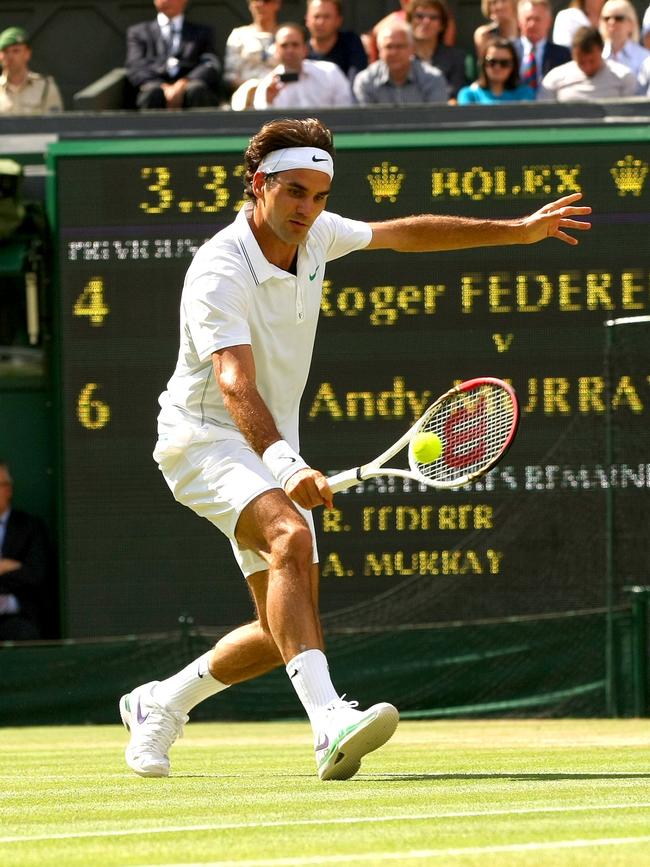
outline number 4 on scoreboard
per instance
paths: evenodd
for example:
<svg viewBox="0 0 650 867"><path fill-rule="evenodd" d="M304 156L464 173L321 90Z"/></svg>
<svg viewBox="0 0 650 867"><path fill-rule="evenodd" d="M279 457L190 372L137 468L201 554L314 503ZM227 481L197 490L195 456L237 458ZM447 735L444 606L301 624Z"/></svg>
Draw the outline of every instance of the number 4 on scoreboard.
<svg viewBox="0 0 650 867"><path fill-rule="evenodd" d="M90 279L76 300L73 307L73 315L81 317L87 316L92 326L99 326L103 325L104 319L109 313L110 309L105 300L104 293L104 280L100 277L95 277Z"/></svg>

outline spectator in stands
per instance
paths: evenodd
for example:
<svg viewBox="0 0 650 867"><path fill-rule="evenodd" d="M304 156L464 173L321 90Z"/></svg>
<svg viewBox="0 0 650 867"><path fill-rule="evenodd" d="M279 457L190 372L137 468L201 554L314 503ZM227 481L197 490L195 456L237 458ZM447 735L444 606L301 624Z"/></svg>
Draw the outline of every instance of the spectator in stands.
<svg viewBox="0 0 650 867"><path fill-rule="evenodd" d="M641 41L644 47L650 50L650 4L646 9L642 19L641 32Z"/></svg>
<svg viewBox="0 0 650 867"><path fill-rule="evenodd" d="M602 37L597 28L583 27L575 33L572 45L572 61L555 68L545 76L538 90L537 100L551 100L559 102L581 102L601 99L630 97L635 95L637 83L634 75L631 70L615 61L604 59L602 55L604 45Z"/></svg>
<svg viewBox="0 0 650 867"><path fill-rule="evenodd" d="M496 37L486 43L485 52L480 61L480 71L476 81L459 91L457 100L459 105L478 104L490 104L519 101L535 100L535 91L530 87L520 83L518 70L519 62L518 56L511 41L502 37Z"/></svg>
<svg viewBox="0 0 650 867"><path fill-rule="evenodd" d="M234 28L228 37L225 48L224 73L224 81L232 93L246 83L261 79L275 66L274 49L273 44L278 26L278 16L281 6L281 0L247 0L252 19L251 24ZM249 85L247 91L253 90L255 85Z"/></svg>
<svg viewBox="0 0 650 867"><path fill-rule="evenodd" d="M571 0L567 8L561 10L556 14L552 36L553 42L571 48L573 43L573 37L578 29L584 27L598 27L600 22L600 15L604 0Z"/></svg>
<svg viewBox="0 0 650 867"><path fill-rule="evenodd" d="M374 25L371 32L363 36L364 45L370 61L373 62L378 59L378 51L377 36L380 30L387 25L399 22L406 22L407 8L412 0L399 0L400 4L400 9L388 14ZM444 44L450 46L455 44L456 38L456 26L455 17L452 10L448 8L448 21L443 40Z"/></svg>
<svg viewBox="0 0 650 867"><path fill-rule="evenodd" d="M307 60L308 50L306 32L301 24L290 22L282 25L276 33L275 48L275 57L278 64L273 71L260 81L255 93L253 107L257 109L272 108L330 107L351 105L353 101L350 83L337 65L326 61Z"/></svg>
<svg viewBox="0 0 650 867"><path fill-rule="evenodd" d="M421 60L439 69L447 80L449 97L454 99L462 86L466 84L465 67L466 57L464 51L457 47L445 45L443 39L449 21L448 8L445 0L410 0L406 10L406 18L412 29L414 41L415 55Z"/></svg>
<svg viewBox="0 0 650 867"><path fill-rule="evenodd" d="M13 484L9 466L5 461L0 460L0 640L33 640L41 637L42 622L47 613L45 609L45 600L48 590L48 567L50 563L49 546L44 523L40 519L25 512L12 508Z"/></svg>
<svg viewBox="0 0 650 867"><path fill-rule="evenodd" d="M636 10L628 0L606 0L601 12L600 31L604 41L603 58L614 60L628 67L637 77L644 60L650 56L650 51L639 44L640 30Z"/></svg>
<svg viewBox="0 0 650 867"><path fill-rule="evenodd" d="M52 76L44 76L29 69L32 53L27 32L19 27L9 27L0 34L0 64L2 71L0 78L0 114L33 115L63 111L63 104L59 90Z"/></svg>
<svg viewBox="0 0 650 867"><path fill-rule="evenodd" d="M136 102L139 109L173 109L215 106L220 103L221 64L214 51L212 30L208 27L190 22L184 15L188 0L153 0L158 15L155 20L134 25L127 30L127 55L125 64L129 81L137 90Z"/></svg>
<svg viewBox="0 0 650 867"><path fill-rule="evenodd" d="M307 0L305 23L310 34L308 59L333 62L339 66L351 83L358 72L366 68L369 62L361 38L354 32L341 30L343 19L342 5L341 0Z"/></svg>
<svg viewBox="0 0 650 867"><path fill-rule="evenodd" d="M552 22L552 12L548 0L518 0L518 19L521 36L513 42L520 60L519 71L521 82L536 91L543 77L553 68L571 60L570 50L565 46L559 46L549 40Z"/></svg>
<svg viewBox="0 0 650 867"><path fill-rule="evenodd" d="M489 20L489 24L480 25L474 32L474 43L476 56L479 62L484 55L486 46L489 41L497 37L513 40L519 35L519 29L517 17L517 0L481 0L481 10L484 17Z"/></svg>
<svg viewBox="0 0 650 867"><path fill-rule="evenodd" d="M360 104L389 104L446 103L448 99L447 81L441 71L420 61L414 54L414 41L412 31L408 23L397 21L381 28L377 35L379 58L366 69L357 75L353 86L355 97Z"/></svg>
<svg viewBox="0 0 650 867"><path fill-rule="evenodd" d="M638 75L637 88L639 95L650 97L650 56L642 64Z"/></svg>

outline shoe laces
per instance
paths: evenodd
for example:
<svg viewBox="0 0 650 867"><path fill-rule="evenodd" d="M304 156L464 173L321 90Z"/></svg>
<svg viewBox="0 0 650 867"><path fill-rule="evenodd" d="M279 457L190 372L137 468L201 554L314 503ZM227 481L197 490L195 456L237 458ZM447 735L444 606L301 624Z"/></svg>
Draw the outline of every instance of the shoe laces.
<svg viewBox="0 0 650 867"><path fill-rule="evenodd" d="M327 712L334 711L354 709L358 708L359 702L354 700L350 701L344 699L346 694L344 694L338 698L333 700L327 705L325 709Z"/></svg>
<svg viewBox="0 0 650 867"><path fill-rule="evenodd" d="M188 716L179 712L166 710L163 706L150 704L149 715L145 724L140 727L138 742L141 747L150 748L155 752L166 754L171 746L177 738L182 738L185 724L188 720Z"/></svg>

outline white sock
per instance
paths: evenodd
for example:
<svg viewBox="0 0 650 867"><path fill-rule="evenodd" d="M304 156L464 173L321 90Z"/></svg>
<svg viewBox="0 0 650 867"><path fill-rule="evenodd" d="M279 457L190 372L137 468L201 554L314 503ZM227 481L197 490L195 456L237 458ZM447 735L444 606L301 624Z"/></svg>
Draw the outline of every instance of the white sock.
<svg viewBox="0 0 650 867"><path fill-rule="evenodd" d="M290 660L286 667L287 672L296 692L306 711L313 728L316 729L325 706L339 697L331 681L326 657L322 651L317 649L312 649L301 653Z"/></svg>
<svg viewBox="0 0 650 867"><path fill-rule="evenodd" d="M228 687L213 677L208 668L208 660L212 653L210 650L184 668L183 670L156 685L152 691L153 698L166 709L188 714L190 710L202 701Z"/></svg>

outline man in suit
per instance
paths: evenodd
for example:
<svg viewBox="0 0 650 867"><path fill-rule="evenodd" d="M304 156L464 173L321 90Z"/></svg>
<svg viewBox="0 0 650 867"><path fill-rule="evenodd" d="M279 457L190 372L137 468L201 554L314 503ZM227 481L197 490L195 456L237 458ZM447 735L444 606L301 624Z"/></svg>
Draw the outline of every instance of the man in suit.
<svg viewBox="0 0 650 867"><path fill-rule="evenodd" d="M43 620L47 613L45 599L50 589L47 585L48 568L50 561L48 540L45 526L41 519L12 508L13 483L7 462L0 461L0 640L31 640L40 638Z"/></svg>
<svg viewBox="0 0 650 867"><path fill-rule="evenodd" d="M134 25L128 29L126 66L128 80L137 91L137 107L143 109L173 109L212 106L218 105L221 76L221 65L214 51L212 31L209 27L192 23L184 17L188 0L153 0L158 15L155 20Z"/></svg>
<svg viewBox="0 0 650 867"><path fill-rule="evenodd" d="M548 0L520 0L517 7L520 37L513 41L520 60L520 78L522 83L528 85L536 91L543 77L552 69L571 60L571 53L567 47L555 44L549 38L553 20L553 14Z"/></svg>

